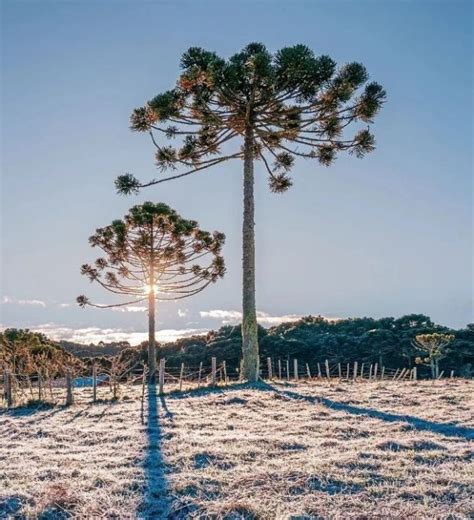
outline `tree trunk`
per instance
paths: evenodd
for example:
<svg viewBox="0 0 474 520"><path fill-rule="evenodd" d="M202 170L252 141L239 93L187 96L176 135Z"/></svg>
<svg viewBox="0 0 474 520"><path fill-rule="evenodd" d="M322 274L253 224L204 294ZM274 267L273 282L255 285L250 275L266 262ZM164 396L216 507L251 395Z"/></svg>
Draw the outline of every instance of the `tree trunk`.
<svg viewBox="0 0 474 520"><path fill-rule="evenodd" d="M156 385L156 355L155 332L155 294L154 287L155 286L151 285L148 300L149 331L148 338L148 355L149 377L149 384Z"/></svg>
<svg viewBox="0 0 474 520"><path fill-rule="evenodd" d="M435 372L436 380L439 376L439 361L436 357L435 362Z"/></svg>
<svg viewBox="0 0 474 520"><path fill-rule="evenodd" d="M156 385L156 355L155 332L155 264L154 257L155 259L154 250L154 226L152 220L150 230L150 246L151 253L149 267L149 276L148 283L149 281L148 308L149 324L148 347L148 358L149 376L148 380L150 385Z"/></svg>
<svg viewBox="0 0 474 520"><path fill-rule="evenodd" d="M255 292L255 260L254 185L253 144L253 131L250 125L246 129L244 148L244 198L243 203L244 207L243 216L243 288L242 303L243 307L242 338L243 361L242 366L242 377L251 382L258 381L259 365L259 358L258 337Z"/></svg>
<svg viewBox="0 0 474 520"><path fill-rule="evenodd" d="M431 358L430 363L432 379L435 379L435 371L434 360L432 359Z"/></svg>

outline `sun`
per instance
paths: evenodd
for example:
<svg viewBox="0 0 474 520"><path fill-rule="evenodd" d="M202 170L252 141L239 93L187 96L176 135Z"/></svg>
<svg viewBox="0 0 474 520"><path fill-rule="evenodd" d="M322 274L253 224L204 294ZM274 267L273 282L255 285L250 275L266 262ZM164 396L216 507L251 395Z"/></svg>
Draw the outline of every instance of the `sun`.
<svg viewBox="0 0 474 520"><path fill-rule="evenodd" d="M159 292L159 286L157 285L151 286L153 285L146 284L142 289L144 294L148 295L153 292L155 294Z"/></svg>

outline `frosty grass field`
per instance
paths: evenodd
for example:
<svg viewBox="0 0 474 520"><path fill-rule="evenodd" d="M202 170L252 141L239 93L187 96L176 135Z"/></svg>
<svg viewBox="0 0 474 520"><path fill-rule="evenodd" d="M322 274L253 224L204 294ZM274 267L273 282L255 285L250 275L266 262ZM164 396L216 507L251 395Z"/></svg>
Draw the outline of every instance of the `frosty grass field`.
<svg viewBox="0 0 474 520"><path fill-rule="evenodd" d="M474 437L473 404L474 382L462 380L406 382L321 383L271 384L258 387L238 386L158 397L152 392L145 397L144 424L141 419L141 388L125 388L119 400L112 402L107 388L101 388L103 400L93 405L90 401L91 389L75 389L76 403L73 407L23 408L0 412L0 518L207 518L249 519L396 518L465 519L474 517L473 490L474 470L472 444Z"/></svg>

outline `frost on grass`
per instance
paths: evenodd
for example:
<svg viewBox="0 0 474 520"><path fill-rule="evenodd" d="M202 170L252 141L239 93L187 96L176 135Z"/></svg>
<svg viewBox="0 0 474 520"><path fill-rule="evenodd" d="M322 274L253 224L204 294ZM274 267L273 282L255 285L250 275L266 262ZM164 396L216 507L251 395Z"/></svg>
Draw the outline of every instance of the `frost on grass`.
<svg viewBox="0 0 474 520"><path fill-rule="evenodd" d="M128 399L91 405L89 390L77 392L77 404L71 408L21 409L0 414L0 518L216 518L238 519L333 518L471 518L474 512L472 499L474 422L472 413L474 382L458 381L403 383L384 382L272 385L251 388L238 386L160 398L150 394L145 409L145 424L141 424L139 388L126 390Z"/></svg>

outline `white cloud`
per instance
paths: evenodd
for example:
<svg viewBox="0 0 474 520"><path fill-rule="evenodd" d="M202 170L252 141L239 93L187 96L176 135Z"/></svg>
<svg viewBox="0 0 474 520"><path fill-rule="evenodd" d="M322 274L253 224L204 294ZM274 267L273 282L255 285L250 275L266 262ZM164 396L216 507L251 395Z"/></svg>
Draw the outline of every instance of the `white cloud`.
<svg viewBox="0 0 474 520"><path fill-rule="evenodd" d="M36 299L20 299L18 300L7 296L3 296L1 304L10 304L27 305L40 306L44 308L46 307L46 303L44 301Z"/></svg>
<svg viewBox="0 0 474 520"><path fill-rule="evenodd" d="M224 310L214 309L216 310L204 311L199 312L202 318L208 318L220 320L222 324L235 324L241 322L242 318L242 314L240 311L232 310ZM262 311L257 311L257 322L263 325L275 326L285 322L290 322L299 320L303 315L290 314L288 315L274 316Z"/></svg>
<svg viewBox="0 0 474 520"><path fill-rule="evenodd" d="M30 330L40 332L54 340L65 340L84 344L104 342L109 342L128 341L131 345L136 345L148 339L148 332L137 332L131 329L109 328L92 327L80 328L74 328L53 323L46 323L36 326L30 326ZM156 337L157 341L165 343L174 341L181 338L196 335L202 335L207 333L209 329L203 329L193 328L191 329L167 329L156 331Z"/></svg>
<svg viewBox="0 0 474 520"><path fill-rule="evenodd" d="M72 306L70 303L62 303L58 305L60 306L58 307L63 308L68 308Z"/></svg>
<svg viewBox="0 0 474 520"><path fill-rule="evenodd" d="M186 317L188 314L188 309L178 309L177 313L180 318Z"/></svg>
<svg viewBox="0 0 474 520"><path fill-rule="evenodd" d="M221 320L222 323L225 324L235 323L241 321L242 317L242 313L239 311L215 310L211 310L209 311L200 311L201 318L208 318Z"/></svg>
<svg viewBox="0 0 474 520"><path fill-rule="evenodd" d="M130 305L128 306L111 308L111 310L118 312L130 312L134 313L141 312L147 312L148 309L146 307Z"/></svg>
<svg viewBox="0 0 474 520"><path fill-rule="evenodd" d="M46 307L46 303L44 301L40 300L33 299L31 300L18 300L18 303L21 305L36 305L40 306L44 308Z"/></svg>
<svg viewBox="0 0 474 520"><path fill-rule="evenodd" d="M159 331L157 331L156 336L157 340L165 343L174 341L179 339L196 335L206 335L209 331L208 329L198 328L194 329L166 329Z"/></svg>
<svg viewBox="0 0 474 520"><path fill-rule="evenodd" d="M257 321L262 325L266 325L273 326L278 325L282 323L292 322L297 321L302 318L302 315L293 314L277 316L272 316L265 312L257 311Z"/></svg>

